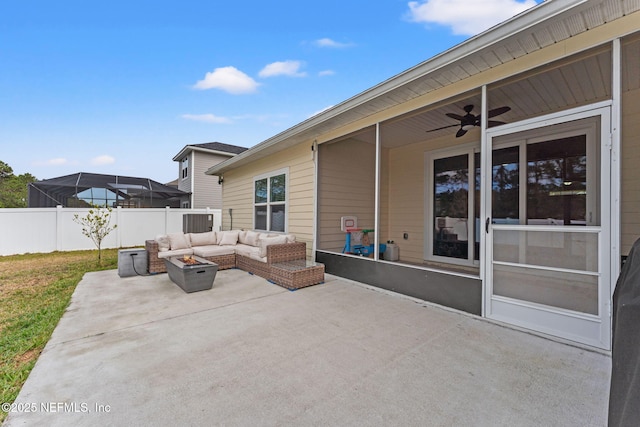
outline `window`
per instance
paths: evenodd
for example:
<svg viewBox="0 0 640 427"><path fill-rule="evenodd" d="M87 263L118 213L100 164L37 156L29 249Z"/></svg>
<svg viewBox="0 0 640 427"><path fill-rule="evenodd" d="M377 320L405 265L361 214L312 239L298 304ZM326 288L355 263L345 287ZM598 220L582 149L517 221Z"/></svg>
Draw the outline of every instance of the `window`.
<svg viewBox="0 0 640 427"><path fill-rule="evenodd" d="M287 190L287 170L283 170L264 175L254 178L254 229L259 230L283 232L286 230Z"/></svg>
<svg viewBox="0 0 640 427"><path fill-rule="evenodd" d="M182 179L186 179L189 176L188 171L189 161L188 157L186 157L180 162L181 170L181 177Z"/></svg>
<svg viewBox="0 0 640 427"><path fill-rule="evenodd" d="M584 125L574 130L558 131L547 136L529 138L525 137L512 143L506 142L493 150L492 193L492 222L499 224L571 226L600 225L596 207L599 190L597 183L598 169L597 153L595 147L595 131L593 126Z"/></svg>
<svg viewBox="0 0 640 427"><path fill-rule="evenodd" d="M427 164L428 199L425 250L426 259L430 260L472 265L478 259L479 239L475 230L477 222L478 210L475 203L479 190L479 154L471 147L441 152L436 152L428 154L429 160Z"/></svg>

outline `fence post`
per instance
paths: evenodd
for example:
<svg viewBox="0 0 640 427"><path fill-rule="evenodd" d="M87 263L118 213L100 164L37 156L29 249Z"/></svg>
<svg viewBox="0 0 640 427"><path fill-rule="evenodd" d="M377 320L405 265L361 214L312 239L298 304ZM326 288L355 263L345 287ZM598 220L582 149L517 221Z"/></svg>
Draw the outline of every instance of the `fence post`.
<svg viewBox="0 0 640 427"><path fill-rule="evenodd" d="M122 247L122 239L121 241L122 233L122 228L120 225L121 221L121 217L122 207L117 205L116 210L116 241L116 247L118 248Z"/></svg>
<svg viewBox="0 0 640 427"><path fill-rule="evenodd" d="M63 229L62 215L63 209L63 205L56 205L56 241L55 245L56 251L61 251L62 247L61 241L63 234L64 236Z"/></svg>
<svg viewBox="0 0 640 427"><path fill-rule="evenodd" d="M166 206L165 209L165 225L164 234L168 234L168 229L170 210L170 206Z"/></svg>

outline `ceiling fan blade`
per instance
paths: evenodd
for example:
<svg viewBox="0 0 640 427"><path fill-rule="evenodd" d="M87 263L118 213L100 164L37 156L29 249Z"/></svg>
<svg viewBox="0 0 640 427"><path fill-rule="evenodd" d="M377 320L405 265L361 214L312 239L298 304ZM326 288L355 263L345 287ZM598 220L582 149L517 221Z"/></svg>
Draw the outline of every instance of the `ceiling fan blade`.
<svg viewBox="0 0 640 427"><path fill-rule="evenodd" d="M443 126L445 127L441 127L434 129L428 130L425 132L431 132L440 130L452 127L456 127L460 125L458 124L452 124L454 125Z"/></svg>
<svg viewBox="0 0 640 427"><path fill-rule="evenodd" d="M461 128L460 128L456 134L456 137L460 137L466 134L467 132L467 131Z"/></svg>
<svg viewBox="0 0 640 427"><path fill-rule="evenodd" d="M505 122L499 121L489 120L488 123L488 127L491 127L505 124Z"/></svg>
<svg viewBox="0 0 640 427"><path fill-rule="evenodd" d="M463 118L464 117L457 114L451 113L445 113L445 115L456 120L461 121Z"/></svg>
<svg viewBox="0 0 640 427"><path fill-rule="evenodd" d="M488 113L488 117L491 118L505 113L511 110L511 108L507 106L503 106L503 107L496 108L489 111Z"/></svg>

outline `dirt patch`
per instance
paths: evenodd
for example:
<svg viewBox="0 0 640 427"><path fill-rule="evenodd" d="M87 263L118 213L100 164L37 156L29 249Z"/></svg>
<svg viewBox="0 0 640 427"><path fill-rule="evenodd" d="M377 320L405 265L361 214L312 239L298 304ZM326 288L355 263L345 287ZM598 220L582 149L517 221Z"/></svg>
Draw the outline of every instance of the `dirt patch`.
<svg viewBox="0 0 640 427"><path fill-rule="evenodd" d="M39 356L41 352L41 349L32 349L18 356L14 359L15 365L18 366L29 363L30 362L36 360Z"/></svg>

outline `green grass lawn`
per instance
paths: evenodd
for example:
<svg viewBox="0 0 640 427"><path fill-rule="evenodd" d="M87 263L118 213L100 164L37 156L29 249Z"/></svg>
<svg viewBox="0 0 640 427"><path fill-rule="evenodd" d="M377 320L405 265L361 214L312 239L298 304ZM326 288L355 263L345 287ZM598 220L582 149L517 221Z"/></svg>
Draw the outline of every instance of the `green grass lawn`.
<svg viewBox="0 0 640 427"><path fill-rule="evenodd" d="M102 260L99 264L97 251L56 252L47 254L32 254L0 257L0 403L12 403L15 399L69 303L76 286L87 272L117 268L118 249L102 250ZM0 423L8 415L0 410Z"/></svg>

